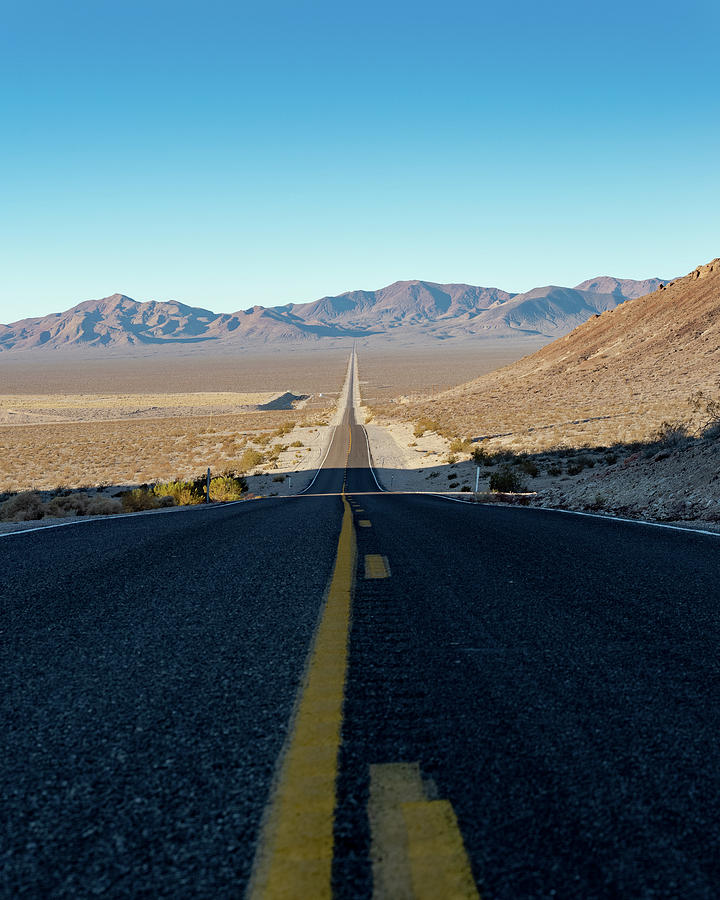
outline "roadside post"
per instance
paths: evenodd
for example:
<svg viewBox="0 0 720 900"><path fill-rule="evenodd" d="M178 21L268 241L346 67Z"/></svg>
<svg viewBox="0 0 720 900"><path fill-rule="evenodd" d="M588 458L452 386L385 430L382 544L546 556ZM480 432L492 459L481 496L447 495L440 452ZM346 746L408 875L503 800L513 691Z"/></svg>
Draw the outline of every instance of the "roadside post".
<svg viewBox="0 0 720 900"><path fill-rule="evenodd" d="M210 497L210 488L211 474L209 466L207 470L206 483L206 503L208 504L211 502Z"/></svg>
<svg viewBox="0 0 720 900"><path fill-rule="evenodd" d="M480 468L479 464L476 464L475 491L474 489L475 499L477 502L478 496L479 486Z"/></svg>

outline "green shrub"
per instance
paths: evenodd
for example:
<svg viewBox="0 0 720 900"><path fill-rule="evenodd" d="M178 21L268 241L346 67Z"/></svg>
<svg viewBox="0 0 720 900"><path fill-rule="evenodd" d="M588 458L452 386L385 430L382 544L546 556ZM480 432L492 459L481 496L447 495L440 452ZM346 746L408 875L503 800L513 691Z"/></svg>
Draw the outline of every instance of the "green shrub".
<svg viewBox="0 0 720 900"><path fill-rule="evenodd" d="M489 484L490 491L494 492L513 493L521 492L525 490L525 485L519 473L510 467L506 465L490 475Z"/></svg>
<svg viewBox="0 0 720 900"><path fill-rule="evenodd" d="M174 500L175 504L181 506L198 504L203 502L205 498L204 494L205 478L201 477L192 482L179 480L171 482L158 483L153 486L152 491L156 498L170 497Z"/></svg>
<svg viewBox="0 0 720 900"><path fill-rule="evenodd" d="M461 488L461 492L471 492L471 490L470 486L466 485L463 485Z"/></svg>
<svg viewBox="0 0 720 900"><path fill-rule="evenodd" d="M556 465L550 465L547 470L547 474L551 476L556 477L562 474L562 468Z"/></svg>
<svg viewBox="0 0 720 900"><path fill-rule="evenodd" d="M281 474L282 475L277 475L273 477L272 481L276 483L283 483L285 480L285 476Z"/></svg>
<svg viewBox="0 0 720 900"><path fill-rule="evenodd" d="M484 449L480 445L472 450L472 459L477 466L492 466L496 463L496 458L494 454Z"/></svg>
<svg viewBox="0 0 720 900"><path fill-rule="evenodd" d="M226 502L241 499L242 495L248 488L246 480L242 477L233 472L229 471L211 479L210 486L210 497L212 501Z"/></svg>

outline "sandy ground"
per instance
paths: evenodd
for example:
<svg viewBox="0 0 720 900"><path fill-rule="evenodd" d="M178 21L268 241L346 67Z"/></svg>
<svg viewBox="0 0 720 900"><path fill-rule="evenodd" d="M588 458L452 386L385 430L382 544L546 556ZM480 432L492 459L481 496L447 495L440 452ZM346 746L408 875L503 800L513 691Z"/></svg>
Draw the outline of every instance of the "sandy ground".
<svg viewBox="0 0 720 900"><path fill-rule="evenodd" d="M0 425L34 424L60 422L111 420L150 417L155 418L242 413L263 406L281 408L281 400L286 392L275 391L271 392L204 392L149 394L115 394L111 395L79 394L0 395ZM299 410L305 404L301 401L293 406Z"/></svg>

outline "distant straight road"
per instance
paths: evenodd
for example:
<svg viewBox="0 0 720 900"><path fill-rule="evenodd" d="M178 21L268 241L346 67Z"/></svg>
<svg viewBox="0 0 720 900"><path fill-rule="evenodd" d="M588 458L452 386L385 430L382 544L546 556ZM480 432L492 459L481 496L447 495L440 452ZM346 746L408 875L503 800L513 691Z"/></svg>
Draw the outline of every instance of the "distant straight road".
<svg viewBox="0 0 720 900"><path fill-rule="evenodd" d="M257 847L272 847L273 823L302 779L305 787L339 756L328 863L303 846L284 848L298 897L308 897L302 878L325 878L338 898L381 896L449 896L443 884L459 884L456 895L492 898L717 897L720 874L717 838L720 821L718 539L686 532L529 509L496 508L379 491L369 466L366 436L348 402L320 473L306 494L209 509L99 521L0 538L2 756L0 760L0 894L9 897L147 896L238 897L248 886ZM343 540L356 546L350 629L323 645L323 628L342 589ZM309 695L326 710L316 719L329 753L306 754L298 770L290 766ZM330 687L315 692L314 677L339 679L344 698L337 729L328 726ZM311 797L298 811L303 833L326 827ZM258 860L251 895L272 896L263 886ZM347 667L321 668L348 647ZM351 360L347 389L352 400L355 374Z"/></svg>

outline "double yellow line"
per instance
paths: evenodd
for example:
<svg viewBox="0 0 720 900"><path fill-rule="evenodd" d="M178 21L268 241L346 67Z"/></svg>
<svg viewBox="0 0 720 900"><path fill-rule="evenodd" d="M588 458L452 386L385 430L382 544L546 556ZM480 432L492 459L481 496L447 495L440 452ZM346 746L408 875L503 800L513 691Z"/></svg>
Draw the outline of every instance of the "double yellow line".
<svg viewBox="0 0 720 900"><path fill-rule="evenodd" d="M347 672L350 619L356 567L357 546L353 515L343 485L343 515L335 563L325 603L299 693L288 738L264 819L247 895L250 900L329 900L332 896L333 829L343 702ZM415 769L403 766L371 767L371 822L373 829L373 866L377 897L390 897L400 882L403 886L402 896L456 898L463 900L478 897L451 806L445 801L428 801L415 777L407 775ZM403 830L398 851L408 858L400 876L378 861L377 856L394 858L392 848L385 847L388 837L397 844L396 823L402 814Z"/></svg>
<svg viewBox="0 0 720 900"><path fill-rule="evenodd" d="M274 792L263 826L248 894L251 900L282 898L303 898L307 900L323 900L331 897L331 874L333 854L333 824L338 753L342 720L342 709L347 668L349 627L356 554L356 539L349 503L343 494L344 511L335 565L323 614L317 630L308 666L297 704L293 724Z"/></svg>

